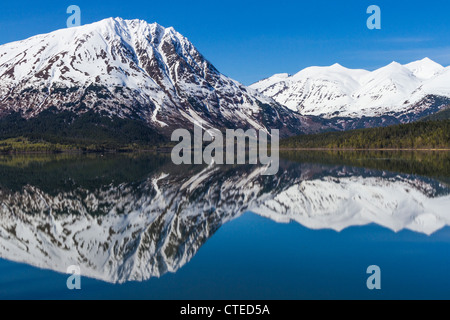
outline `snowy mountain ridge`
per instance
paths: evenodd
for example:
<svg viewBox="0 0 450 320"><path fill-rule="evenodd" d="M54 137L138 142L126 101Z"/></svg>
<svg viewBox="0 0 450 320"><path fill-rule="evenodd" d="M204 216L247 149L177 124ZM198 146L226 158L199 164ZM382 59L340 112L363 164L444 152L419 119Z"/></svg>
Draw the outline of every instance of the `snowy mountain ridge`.
<svg viewBox="0 0 450 320"><path fill-rule="evenodd" d="M394 62L384 67L373 71L358 69L349 69L337 64L327 67L309 67L291 76L284 74L277 74L267 79L262 80L250 86L252 88L272 98L281 104L304 115L322 116L326 118L341 117L349 117L353 118L391 116L397 117L406 116L407 121L412 117L405 115L426 113L430 106L429 101L432 96L437 101L431 113L450 103L450 67L445 68L426 57L425 59L404 65Z"/></svg>

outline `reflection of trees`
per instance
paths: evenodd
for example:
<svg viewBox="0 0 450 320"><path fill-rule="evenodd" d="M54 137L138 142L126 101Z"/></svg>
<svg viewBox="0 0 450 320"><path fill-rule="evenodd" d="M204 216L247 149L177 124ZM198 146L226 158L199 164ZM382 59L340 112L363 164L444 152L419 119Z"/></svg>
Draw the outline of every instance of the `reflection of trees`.
<svg viewBox="0 0 450 320"><path fill-rule="evenodd" d="M311 158L298 162L282 162L277 176L263 176L258 173L264 169L257 166L173 166L164 155L87 156L41 158L31 161L22 161L12 158L0 161L0 254L4 258L62 272L71 264L81 265L85 275L111 282L140 281L169 272L174 272L188 262L205 242L225 223L249 210L277 221L295 221L311 228L330 228L338 230L349 226L374 222L396 230L406 228L429 233L449 223L449 218L435 206L435 198L441 204L448 203L448 188L431 179L336 164L343 160L338 158L333 165L330 158L321 157L323 164L312 163ZM410 212L398 210L402 200L414 207ZM351 205L355 210L349 213L345 208ZM372 215L361 215L364 210Z"/></svg>

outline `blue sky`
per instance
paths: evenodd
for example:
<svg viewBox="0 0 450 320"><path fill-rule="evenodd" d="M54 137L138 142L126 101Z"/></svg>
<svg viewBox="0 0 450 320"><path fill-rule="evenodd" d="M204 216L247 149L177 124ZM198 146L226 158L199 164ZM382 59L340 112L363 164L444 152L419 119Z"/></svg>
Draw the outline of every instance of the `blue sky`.
<svg viewBox="0 0 450 320"><path fill-rule="evenodd" d="M415 1L355 0L336 0L332 1L316 0L304 1L300 0L256 1L239 0L215 1L180 0L164 1L147 0L73 1L17 1L4 0L0 9L0 44L22 39L38 34L48 32L65 27L67 18L66 9L71 4L79 5L83 25L109 17L137 18L152 22L157 22L166 27L171 26L190 39L203 54L208 59L223 73L247 85L278 72L295 73L303 68L313 65L330 65L337 62L349 68L375 69L394 61L405 63L428 57L446 66L450 65L450 1L442 0ZM366 27L367 7L374 4L381 8L382 30L370 30Z"/></svg>

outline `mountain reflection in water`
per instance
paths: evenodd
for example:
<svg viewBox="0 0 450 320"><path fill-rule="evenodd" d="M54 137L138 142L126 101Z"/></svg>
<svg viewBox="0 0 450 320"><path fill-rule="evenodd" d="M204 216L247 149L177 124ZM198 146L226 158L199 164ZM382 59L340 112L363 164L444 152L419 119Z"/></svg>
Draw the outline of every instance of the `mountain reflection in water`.
<svg viewBox="0 0 450 320"><path fill-rule="evenodd" d="M178 270L192 259L202 245L223 225L249 211L277 222L296 222L310 229L331 229L339 231L349 227L374 223L397 232L406 229L429 235L450 224L450 193L445 156L438 159L445 166L429 172L444 172L437 175L417 174L406 161L405 169L392 167L392 157L366 158L367 168L358 156L348 160L337 157L298 158L295 154L286 155L290 160L281 160L279 173L274 176L262 176L263 167L250 165L232 166L174 166L167 155L140 155L16 156L0 158L0 258L65 273L68 265L80 265L85 276L113 283L145 280Z"/></svg>

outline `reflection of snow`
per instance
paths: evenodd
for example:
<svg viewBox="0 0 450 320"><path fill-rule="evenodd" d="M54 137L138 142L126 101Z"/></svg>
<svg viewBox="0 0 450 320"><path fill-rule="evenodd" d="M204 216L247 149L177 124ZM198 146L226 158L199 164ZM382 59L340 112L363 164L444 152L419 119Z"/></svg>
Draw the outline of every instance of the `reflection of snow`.
<svg viewBox="0 0 450 320"><path fill-rule="evenodd" d="M161 174L159 177L152 180L152 185L154 188L157 194L156 194L155 198L160 196L161 194L161 192L158 186L158 182L163 179L169 176L168 174L162 173Z"/></svg>
<svg viewBox="0 0 450 320"><path fill-rule="evenodd" d="M268 200L251 209L254 212L280 222L295 221L311 229L329 228L339 231L350 226L363 225L375 223L395 231L407 229L427 234L431 234L445 226L450 224L450 215L446 209L450 206L450 195L432 199L405 181L392 181L388 179L355 177L341 178L327 177L319 180L304 181L291 187Z"/></svg>
<svg viewBox="0 0 450 320"><path fill-rule="evenodd" d="M188 170L179 175L156 172L143 182L104 186L91 190L77 188L73 190L48 193L37 187L29 185L25 186L18 192L0 188L0 257L65 273L68 265L80 265L85 276L112 282L141 281L170 272L175 272L189 261L218 228L247 211L251 211L278 222L295 221L311 229L327 228L336 230L373 223L398 231L404 229L430 234L450 223L450 216L447 209L450 204L450 195L432 196L438 188L434 183L401 176L382 177L372 176L364 178L348 171L344 176L340 170L331 174L328 170L325 177L311 179L307 172L316 170L282 170L278 176L263 177L260 173L265 167L232 166L222 167L213 164L200 170Z"/></svg>

